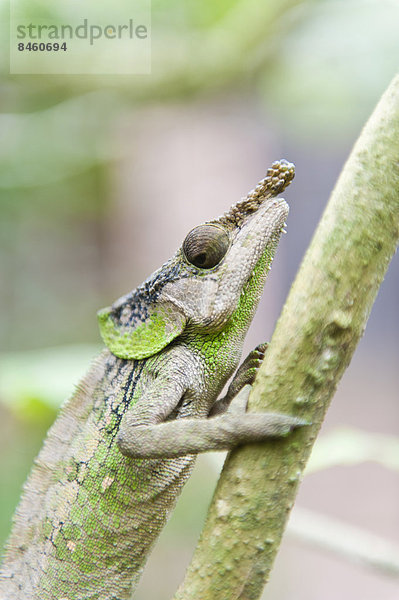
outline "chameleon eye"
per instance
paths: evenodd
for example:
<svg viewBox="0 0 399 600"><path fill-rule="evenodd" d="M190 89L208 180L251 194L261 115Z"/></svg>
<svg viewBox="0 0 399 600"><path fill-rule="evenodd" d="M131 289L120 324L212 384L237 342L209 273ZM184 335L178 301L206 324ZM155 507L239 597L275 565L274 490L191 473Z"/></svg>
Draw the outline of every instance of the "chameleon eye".
<svg viewBox="0 0 399 600"><path fill-rule="evenodd" d="M183 242L183 251L188 261L195 266L200 268L207 269L215 267L224 257L229 247L229 237L225 230L216 225L205 224L197 227L190 231Z"/></svg>

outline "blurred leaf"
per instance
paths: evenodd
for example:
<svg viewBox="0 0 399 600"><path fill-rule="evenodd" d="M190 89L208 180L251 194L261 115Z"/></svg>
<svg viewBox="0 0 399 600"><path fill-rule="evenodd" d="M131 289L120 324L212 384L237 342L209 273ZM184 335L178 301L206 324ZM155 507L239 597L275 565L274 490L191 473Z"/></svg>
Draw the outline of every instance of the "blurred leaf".
<svg viewBox="0 0 399 600"><path fill-rule="evenodd" d="M88 345L80 345L76 346L67 346L20 352L0 354L0 402L6 405L12 413L27 420L40 420L41 416L47 415L49 410L55 411L73 392L76 385L87 370L93 357L98 353L99 347Z"/></svg>
<svg viewBox="0 0 399 600"><path fill-rule="evenodd" d="M116 158L117 151L110 142L110 129L112 125L112 117L122 106L115 95L110 92L92 92L60 103L45 110L24 114L0 114L0 188L18 188L47 185L89 169L93 166Z"/></svg>
<svg viewBox="0 0 399 600"><path fill-rule="evenodd" d="M265 101L291 135L296 134L311 140L329 134L329 139L325 142L353 137L372 108L381 93L398 69L399 44L398 28L399 16L399 2L390 0L326 0L315 3L304 19L290 29L272 62L263 74L261 88Z"/></svg>

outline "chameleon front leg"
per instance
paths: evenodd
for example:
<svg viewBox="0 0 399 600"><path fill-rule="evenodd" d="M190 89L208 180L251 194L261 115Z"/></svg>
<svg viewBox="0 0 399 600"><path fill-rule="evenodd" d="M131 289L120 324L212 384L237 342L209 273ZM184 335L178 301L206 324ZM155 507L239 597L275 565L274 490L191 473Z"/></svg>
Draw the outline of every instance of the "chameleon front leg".
<svg viewBox="0 0 399 600"><path fill-rule="evenodd" d="M239 392L246 384L253 384L257 372L265 356L268 345L266 342L255 347L248 355L238 368L229 387L225 396L214 404L210 409L209 416L215 416L225 412Z"/></svg>
<svg viewBox="0 0 399 600"><path fill-rule="evenodd" d="M169 458L215 450L228 450L239 444L261 441L267 438L285 436L296 427L306 424L299 419L277 413L259 412L246 412L247 403L251 387L247 382L252 382L268 345L262 344L252 351L238 370L228 390L226 397L215 404L217 414L208 418L183 418L166 422L167 417L178 404L184 392L184 387L174 385L172 378L168 385L155 383L125 416L122 422L117 441L119 448L124 455L136 458Z"/></svg>

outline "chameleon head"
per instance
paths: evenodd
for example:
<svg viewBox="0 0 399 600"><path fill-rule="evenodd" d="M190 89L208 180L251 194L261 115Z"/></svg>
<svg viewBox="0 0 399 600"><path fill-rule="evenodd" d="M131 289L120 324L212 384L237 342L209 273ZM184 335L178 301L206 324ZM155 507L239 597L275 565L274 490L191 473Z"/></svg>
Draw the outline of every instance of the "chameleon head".
<svg viewBox="0 0 399 600"><path fill-rule="evenodd" d="M181 259L198 270L193 277L181 279L178 283L172 282L166 284L161 295L165 299L171 301L183 311L188 318L187 326L218 331L234 313L247 283L253 275L258 264L261 280L258 285L260 293L263 288L264 280L269 269L290 208L284 199L274 197L279 193L292 181L295 171L294 165L284 160L274 162L268 170L266 177L243 199L231 207L229 211L217 219L196 227L187 234L181 249Z"/></svg>
<svg viewBox="0 0 399 600"><path fill-rule="evenodd" d="M173 257L133 292L121 298L110 307L99 312L100 331L107 346L113 353L122 358L144 358L157 353L185 330L200 329L204 332L220 331L236 311L243 294L253 294L253 304L257 304L281 234L288 214L288 204L282 199L275 198L294 178L294 165L284 160L274 162L264 179L244 198L219 218L199 226L189 232L181 247Z"/></svg>

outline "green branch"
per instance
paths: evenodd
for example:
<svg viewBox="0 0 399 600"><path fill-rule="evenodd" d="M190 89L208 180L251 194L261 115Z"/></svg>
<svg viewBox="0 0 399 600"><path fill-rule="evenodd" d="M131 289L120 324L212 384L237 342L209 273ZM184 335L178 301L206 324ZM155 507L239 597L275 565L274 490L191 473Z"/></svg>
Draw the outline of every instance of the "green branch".
<svg viewBox="0 0 399 600"><path fill-rule="evenodd" d="M279 547L288 514L293 504L302 472L335 389L352 356L365 327L372 305L398 242L399 232L399 76L387 90L361 134L343 170L289 295L251 394L250 408L277 411L296 415L313 423L283 440L243 447L229 455L218 484L203 532L184 582L175 596L175 600L215 600L254 599L259 598Z"/></svg>

